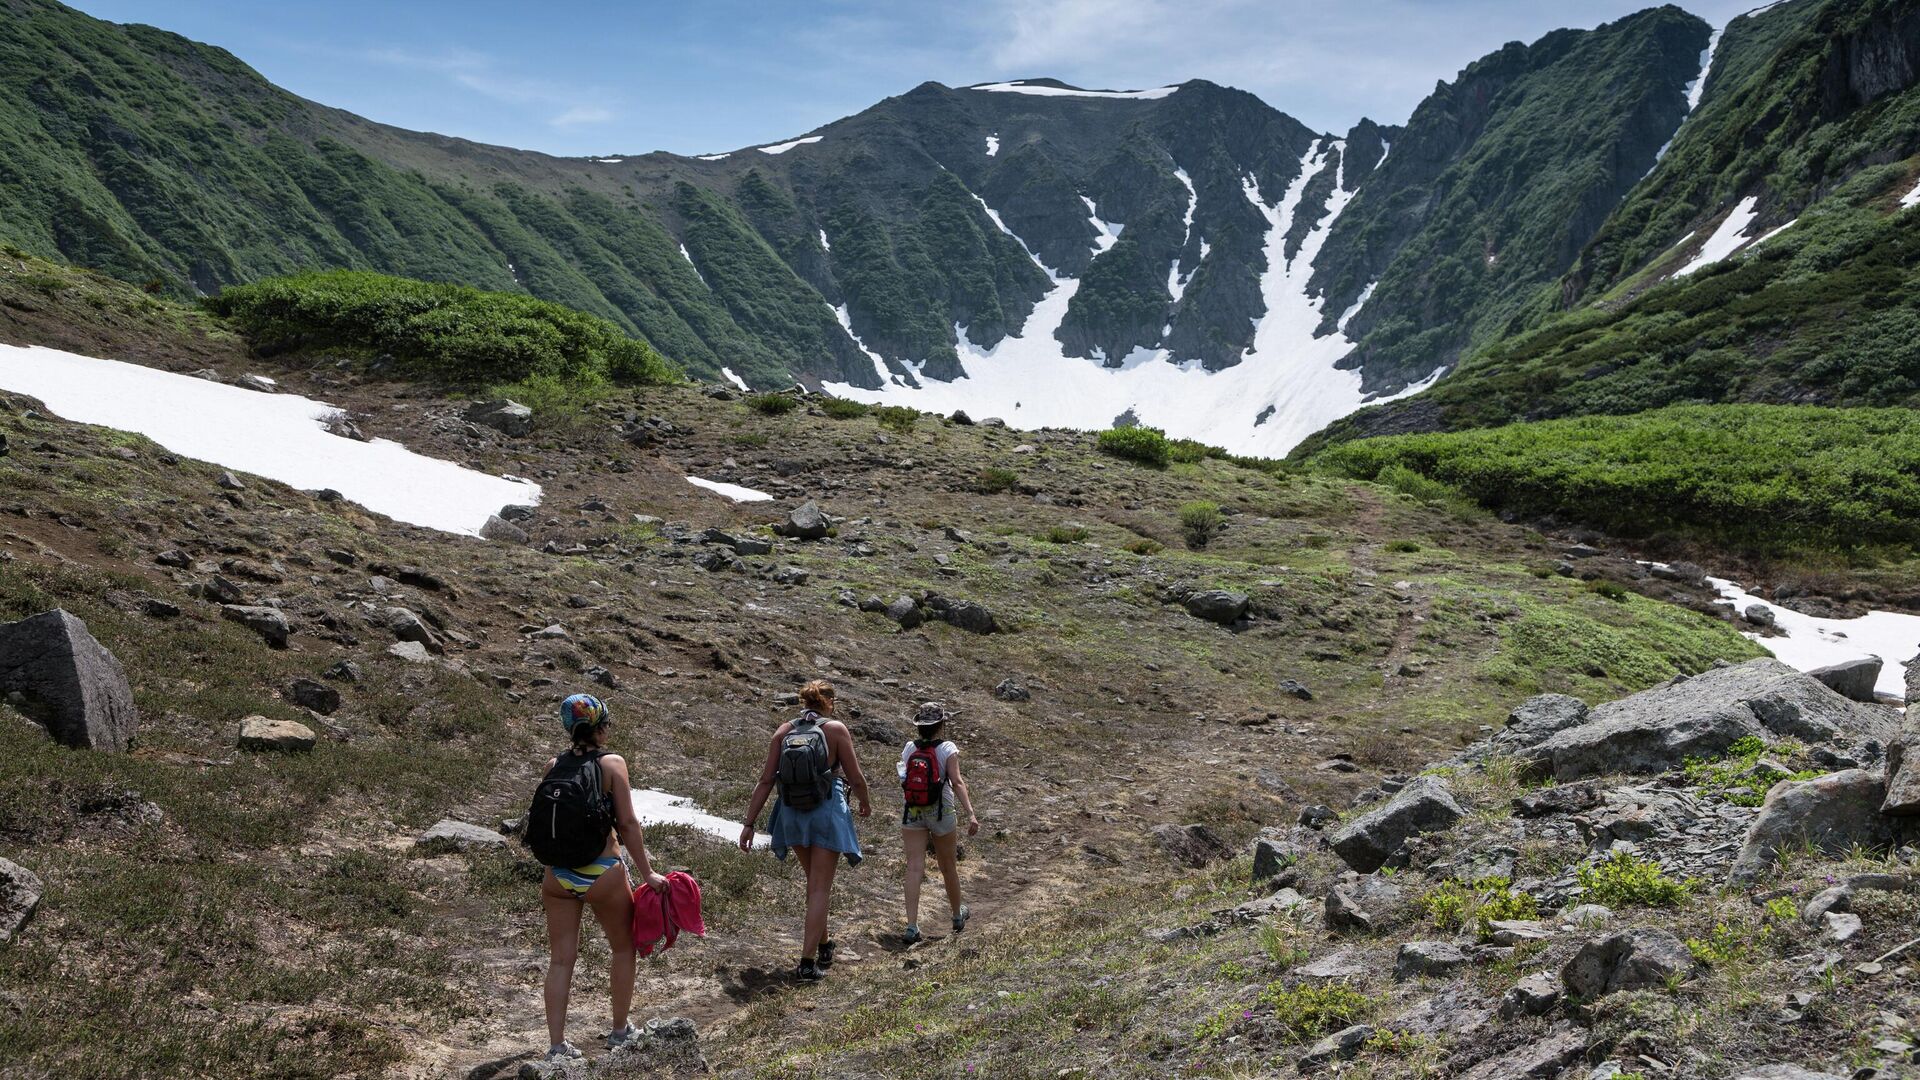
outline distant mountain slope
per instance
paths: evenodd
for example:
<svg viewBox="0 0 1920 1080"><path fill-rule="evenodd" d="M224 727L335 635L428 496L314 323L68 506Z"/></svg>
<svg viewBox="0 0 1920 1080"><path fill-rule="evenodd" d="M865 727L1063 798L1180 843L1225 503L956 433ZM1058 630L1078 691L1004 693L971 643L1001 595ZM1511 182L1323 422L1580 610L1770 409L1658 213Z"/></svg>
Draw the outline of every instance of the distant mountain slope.
<svg viewBox="0 0 1920 1080"><path fill-rule="evenodd" d="M1417 396L1355 413L1306 446L1368 435L1474 427L1579 414L1623 414L1683 403L1748 402L1861 406L1920 405L1920 197L1920 3L1915 0L1793 0L1733 20L1718 41L1700 103L1654 171L1624 200L1561 282L1536 294L1526 313L1437 386Z"/></svg>

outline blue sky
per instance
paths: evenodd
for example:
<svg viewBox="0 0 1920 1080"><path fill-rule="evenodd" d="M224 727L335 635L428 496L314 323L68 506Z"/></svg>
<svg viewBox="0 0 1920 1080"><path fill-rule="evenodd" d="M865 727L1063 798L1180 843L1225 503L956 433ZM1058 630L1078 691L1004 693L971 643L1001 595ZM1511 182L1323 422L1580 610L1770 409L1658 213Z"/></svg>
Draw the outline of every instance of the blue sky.
<svg viewBox="0 0 1920 1080"><path fill-rule="evenodd" d="M277 84L309 98L391 124L558 154L722 151L791 137L930 79L951 85L1047 75L1090 88L1141 88L1201 77L1249 90L1315 128L1342 130L1363 115L1388 123L1402 122L1434 83L1508 40L1531 40L1558 26L1592 26L1649 5L1625 0L1159 0L697 0L691 3L491 0L76 0L82 11L116 22L144 22L227 48ZM1683 0L1683 6L1718 26L1757 0Z"/></svg>

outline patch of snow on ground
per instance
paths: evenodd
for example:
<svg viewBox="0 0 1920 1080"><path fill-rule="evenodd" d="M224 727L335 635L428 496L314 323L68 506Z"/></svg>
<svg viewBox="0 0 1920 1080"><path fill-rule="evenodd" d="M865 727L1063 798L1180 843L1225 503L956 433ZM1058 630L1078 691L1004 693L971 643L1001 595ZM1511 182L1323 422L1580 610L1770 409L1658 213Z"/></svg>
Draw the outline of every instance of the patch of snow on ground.
<svg viewBox="0 0 1920 1080"><path fill-rule="evenodd" d="M1173 362L1166 350L1136 349L1112 369L1085 358L1065 356L1055 335L1081 282L1063 277L1039 302L1019 333L986 350L959 334L957 345L963 377L950 382L920 376L918 388L894 384L877 391L831 383L825 388L836 395L877 404L903 404L942 414L961 408L976 416L997 416L1020 428L1061 427L1100 430L1131 409L1142 423L1248 455L1281 456L1312 433L1366 403L1359 373L1332 367L1354 344L1338 333L1316 339L1322 301L1306 296L1305 286L1331 224L1353 193L1337 191L1291 264L1284 260L1285 236L1310 180L1329 165L1328 154L1317 143L1278 208L1268 209L1255 193L1250 196L1268 222L1268 271L1261 282L1268 313L1256 329L1256 349L1238 365L1210 374L1196 361ZM1416 392L1440 377L1438 372L1394 397ZM1091 210L1102 244L1113 235ZM1254 419L1271 404L1276 414L1257 427Z"/></svg>
<svg viewBox="0 0 1920 1080"><path fill-rule="evenodd" d="M1797 217L1765 233L1746 246L1748 250L1755 248L1775 237L1797 224Z"/></svg>
<svg viewBox="0 0 1920 1080"><path fill-rule="evenodd" d="M735 502L769 501L774 497L763 492L730 483L713 481L687 475L686 480L694 485L714 492Z"/></svg>
<svg viewBox="0 0 1920 1080"><path fill-rule="evenodd" d="M679 244L679 250L683 257L704 285L708 284L705 279L684 243Z"/></svg>
<svg viewBox="0 0 1920 1080"><path fill-rule="evenodd" d="M724 160L730 157L732 153L722 153L696 156L696 160L709 161L717 161Z"/></svg>
<svg viewBox="0 0 1920 1080"><path fill-rule="evenodd" d="M655 789L632 789L631 796L636 816L643 827L658 825L684 825L728 843L737 843L741 830L741 823L704 812L691 799ZM770 837L756 833L751 846L764 849L770 845Z"/></svg>
<svg viewBox="0 0 1920 1080"><path fill-rule="evenodd" d="M1687 85L1687 109L1689 114L1696 110L1701 102L1712 63L1725 31L1725 26L1713 30L1706 48L1701 55L1699 71L1695 79Z"/></svg>
<svg viewBox="0 0 1920 1080"><path fill-rule="evenodd" d="M1194 217L1197 206L1197 193L1190 177L1184 169L1175 168L1175 177L1187 190L1188 199L1184 217L1184 229L1181 247L1183 252L1191 236ZM1184 277L1179 274L1180 260L1177 255L1169 271L1168 290L1176 304L1183 296L1185 285L1191 276L1191 272Z"/></svg>
<svg viewBox="0 0 1920 1080"><path fill-rule="evenodd" d="M970 192L994 225L1003 233L1012 238L1018 243L1035 265L1044 271L1050 279L1058 280L1054 271L1045 265L1026 243L1006 225L998 212L984 201L977 193Z"/></svg>
<svg viewBox="0 0 1920 1080"><path fill-rule="evenodd" d="M1753 633L1745 634L1789 666L1806 671L1868 656L1878 656L1884 662L1876 686L1877 693L1899 701L1905 697L1904 663L1920 653L1920 616L1878 610L1854 619L1817 618L1772 603L1751 594L1730 580L1710 577L1706 580L1738 614L1757 604L1769 610L1785 636L1763 637Z"/></svg>
<svg viewBox="0 0 1920 1080"><path fill-rule="evenodd" d="M799 138L778 144L757 148L763 153L771 155L783 154L799 146L821 142L824 136L815 135Z"/></svg>
<svg viewBox="0 0 1920 1080"><path fill-rule="evenodd" d="M724 378L734 386L743 391L751 392L751 387L728 367L722 367L721 372Z"/></svg>
<svg viewBox="0 0 1920 1080"><path fill-rule="evenodd" d="M1112 248L1119 238L1124 228L1124 224L1104 221L1098 215L1097 207L1092 199L1082 195L1081 200L1089 212L1089 221L1096 230L1095 245L1096 256Z"/></svg>
<svg viewBox="0 0 1920 1080"><path fill-rule="evenodd" d="M1911 208L1915 206L1920 206L1920 184L1916 184L1915 188L1901 199L1900 204L1901 208Z"/></svg>
<svg viewBox="0 0 1920 1080"><path fill-rule="evenodd" d="M870 359L883 386L898 380L889 371L882 356L868 347L854 331L850 319L850 312L847 305L843 304L833 308L836 319L859 350Z"/></svg>
<svg viewBox="0 0 1920 1080"><path fill-rule="evenodd" d="M1674 278L1684 277L1726 258L1745 246L1748 241L1744 234L1756 217L1757 196L1748 196L1736 205L1715 231L1705 242L1692 260L1673 274Z"/></svg>
<svg viewBox="0 0 1920 1080"><path fill-rule="evenodd" d="M996 156L1000 145L1000 140L997 134L990 134L985 137L985 151L987 156Z"/></svg>
<svg viewBox="0 0 1920 1080"><path fill-rule="evenodd" d="M1375 281L1365 286L1352 305L1345 311L1337 322L1336 327L1337 331L1344 334L1349 323L1360 311L1371 297L1379 282Z"/></svg>
<svg viewBox="0 0 1920 1080"><path fill-rule="evenodd" d="M589 160L597 163L608 164L618 164L623 163L624 159L615 157L604 157L602 158L594 158Z"/></svg>
<svg viewBox="0 0 1920 1080"><path fill-rule="evenodd" d="M823 249L828 252L831 252L832 248L827 235L822 227L818 232L818 238Z"/></svg>
<svg viewBox="0 0 1920 1080"><path fill-rule="evenodd" d="M328 434L323 423L340 412L337 407L296 395L263 393L138 365L37 347L0 346L0 389L39 398L51 412L68 420L141 434L176 454L276 480L302 490L333 489L370 510L402 522L473 536L490 516L506 505L538 503L540 486L501 478L412 452L400 443L379 439L364 443Z"/></svg>
<svg viewBox="0 0 1920 1080"><path fill-rule="evenodd" d="M1004 82L972 86L966 89L988 92L1009 92L1041 96L1147 100L1160 99L1170 96L1178 90L1179 86L1169 86L1145 90L1125 91L1094 91L1042 85L1031 85L1019 82Z"/></svg>

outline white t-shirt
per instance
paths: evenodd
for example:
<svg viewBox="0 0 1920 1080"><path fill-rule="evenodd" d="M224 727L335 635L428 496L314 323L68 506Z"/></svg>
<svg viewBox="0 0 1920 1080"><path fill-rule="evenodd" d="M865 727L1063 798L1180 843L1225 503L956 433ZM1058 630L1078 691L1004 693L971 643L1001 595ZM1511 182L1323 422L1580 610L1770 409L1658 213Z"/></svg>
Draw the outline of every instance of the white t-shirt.
<svg viewBox="0 0 1920 1080"><path fill-rule="evenodd" d="M954 742L947 740L938 744L934 751L942 779L942 807L944 811L951 811L954 803L954 795L951 780L950 761L960 750ZM898 778L904 781L908 762L917 747L917 743L910 739L903 748L897 767Z"/></svg>

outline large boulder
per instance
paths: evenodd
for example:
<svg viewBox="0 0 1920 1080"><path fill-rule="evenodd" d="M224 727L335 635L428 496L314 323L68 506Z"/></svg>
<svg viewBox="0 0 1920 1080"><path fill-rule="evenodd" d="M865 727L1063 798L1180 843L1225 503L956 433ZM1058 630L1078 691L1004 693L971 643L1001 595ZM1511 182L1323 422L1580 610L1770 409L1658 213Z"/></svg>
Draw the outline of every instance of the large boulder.
<svg viewBox="0 0 1920 1080"><path fill-rule="evenodd" d="M1690 977L1698 970L1698 964L1678 937L1663 929L1642 927L1625 930L1585 944L1562 969L1562 982L1568 995L1585 1000L1593 1000L1618 991L1664 987L1670 980Z"/></svg>
<svg viewBox="0 0 1920 1080"><path fill-rule="evenodd" d="M1208 621L1231 627L1246 619L1251 603L1249 594L1224 590L1210 590L1195 593L1185 599L1184 606L1190 615Z"/></svg>
<svg viewBox="0 0 1920 1080"><path fill-rule="evenodd" d="M1888 792L1884 775L1861 769L1850 769L1803 781L1778 783L1771 789L1754 820L1733 866L1730 879L1734 885L1755 882L1777 860L1780 851L1810 845L1830 854L1844 853L1857 845L1883 848L1895 838L1893 823L1880 812Z"/></svg>
<svg viewBox="0 0 1920 1080"><path fill-rule="evenodd" d="M962 630L983 635L995 633L999 628L997 620L991 610L976 602L950 599L936 594L929 594L926 598L926 605L936 618Z"/></svg>
<svg viewBox="0 0 1920 1080"><path fill-rule="evenodd" d="M1589 706L1578 698L1563 694L1550 693L1534 696L1513 709L1508 716L1501 740L1526 745L1535 744L1564 730L1578 726L1588 720Z"/></svg>
<svg viewBox="0 0 1920 1080"><path fill-rule="evenodd" d="M1366 873L1379 869L1408 838L1418 834L1447 828L1465 814L1444 781L1437 777L1418 777L1398 792L1385 804L1355 819L1336 832L1329 841L1334 851L1353 869Z"/></svg>
<svg viewBox="0 0 1920 1080"><path fill-rule="evenodd" d="M500 399L489 401L472 403L463 415L467 421L491 428L509 436L518 437L531 434L534 427L533 411L529 407L508 399Z"/></svg>
<svg viewBox="0 0 1920 1080"><path fill-rule="evenodd" d="M1916 716L1914 707L1910 705L1900 737L1889 746L1887 761L1887 788L1882 813L1903 817L1920 815L1920 716Z"/></svg>
<svg viewBox="0 0 1920 1080"><path fill-rule="evenodd" d="M236 744L240 749L261 752L310 752L316 744L316 734L305 725L291 721L273 719L258 715L245 718L241 721Z"/></svg>
<svg viewBox="0 0 1920 1080"><path fill-rule="evenodd" d="M833 525L832 519L813 501L809 500L789 512L785 521L774 526L774 531L789 538L809 540L827 537Z"/></svg>
<svg viewBox="0 0 1920 1080"><path fill-rule="evenodd" d="M1594 708L1586 722L1561 731L1519 753L1535 772L1566 781L1592 775L1620 773L1657 773L1681 766L1690 757L1715 757L1743 737L1792 738L1816 744L1840 739L1888 738L1892 724L1882 710L1849 701L1815 679L1774 659L1756 659L1652 689Z"/></svg>
<svg viewBox="0 0 1920 1080"><path fill-rule="evenodd" d="M1228 856L1231 852L1223 841L1204 824L1179 825L1161 824L1149 831L1153 840L1168 857L1187 867L1200 868Z"/></svg>
<svg viewBox="0 0 1920 1080"><path fill-rule="evenodd" d="M493 830L453 819L442 819L418 837L415 842L416 847L432 850L464 850L503 847L508 843L507 837Z"/></svg>
<svg viewBox="0 0 1920 1080"><path fill-rule="evenodd" d="M1877 657L1866 657L1807 671L1808 676L1822 683L1848 699L1872 704L1876 699L1875 688L1884 663Z"/></svg>
<svg viewBox="0 0 1920 1080"><path fill-rule="evenodd" d="M268 646L275 649L286 649L292 627L282 612L272 607L228 604L222 606L222 615L227 619L238 623L258 634Z"/></svg>
<svg viewBox="0 0 1920 1080"><path fill-rule="evenodd" d="M17 937L34 915L43 896L44 888L41 879L31 871L0 857L0 945L6 945Z"/></svg>
<svg viewBox="0 0 1920 1080"><path fill-rule="evenodd" d="M530 542L531 537L523 528L495 514L489 517L479 530L479 534L482 538L500 542L523 545Z"/></svg>
<svg viewBox="0 0 1920 1080"><path fill-rule="evenodd" d="M66 611L57 609L0 626L0 691L63 745L118 752L126 749L138 719L125 672L116 657L93 637L83 621Z"/></svg>

